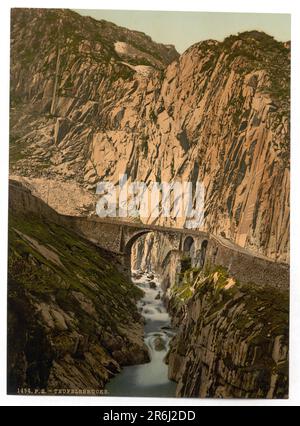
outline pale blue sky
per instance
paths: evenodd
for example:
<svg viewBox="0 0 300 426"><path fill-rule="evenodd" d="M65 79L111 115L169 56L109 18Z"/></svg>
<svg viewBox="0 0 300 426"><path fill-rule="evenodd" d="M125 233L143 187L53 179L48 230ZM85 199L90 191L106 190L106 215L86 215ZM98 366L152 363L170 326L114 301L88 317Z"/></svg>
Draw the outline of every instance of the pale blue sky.
<svg viewBox="0 0 300 426"><path fill-rule="evenodd" d="M91 10L77 9L75 11L83 15L87 15L99 20L103 19L134 30L142 31L149 35L154 41L169 44L174 44L177 50L181 53L193 44L202 40L210 39L223 40L226 36L240 32L250 30L261 30L273 36L280 41L285 41L290 40L290 15L286 14L221 13L197 12L172 12L150 11Z"/></svg>

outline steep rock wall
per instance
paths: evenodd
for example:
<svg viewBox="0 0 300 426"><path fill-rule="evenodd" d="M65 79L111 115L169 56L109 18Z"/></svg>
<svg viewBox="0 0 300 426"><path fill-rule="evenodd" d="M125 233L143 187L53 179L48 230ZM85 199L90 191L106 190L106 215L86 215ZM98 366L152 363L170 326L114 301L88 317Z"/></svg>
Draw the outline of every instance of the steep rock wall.
<svg viewBox="0 0 300 426"><path fill-rule="evenodd" d="M43 183L34 180L38 192L41 185L50 187L51 180L64 182L75 181L86 191L94 191L98 180L109 180L116 184L120 173L127 173L130 179L144 182L181 180L202 181L205 187L205 229L228 238L247 248L281 261L288 261L289 255L289 67L290 47L288 43L280 43L264 33L252 31L229 37L222 42L210 40L193 45L179 57L172 48L156 44L144 34L133 32L105 22L82 17L70 11L23 10L13 10L12 20L11 173L28 177L44 179ZM74 211L93 211L94 205L74 206ZM53 201L63 209L63 199L53 196ZM159 223L172 225L174 220L159 218ZM150 67L152 72L140 72L140 66ZM50 190L55 192L56 182Z"/></svg>
<svg viewBox="0 0 300 426"><path fill-rule="evenodd" d="M173 339L168 357L169 369L169 377L177 382L176 396L189 397L252 398L288 398L288 340L289 304L287 292L258 286L247 286L236 283L224 270L220 269L192 280L189 271L181 282L174 286L170 294L169 309L172 314L174 325L178 327L177 336Z"/></svg>
<svg viewBox="0 0 300 426"><path fill-rule="evenodd" d="M15 393L22 389L29 389L33 392L42 392L51 393L62 392L79 394L83 391L92 394L103 390L107 381L120 371L121 366L149 361L148 352L143 340L143 322L135 304L142 293L120 272L122 268L116 257L94 245L58 223L56 213L28 192L15 189L10 192L10 205L16 207L10 209L9 222L8 285L8 393Z"/></svg>

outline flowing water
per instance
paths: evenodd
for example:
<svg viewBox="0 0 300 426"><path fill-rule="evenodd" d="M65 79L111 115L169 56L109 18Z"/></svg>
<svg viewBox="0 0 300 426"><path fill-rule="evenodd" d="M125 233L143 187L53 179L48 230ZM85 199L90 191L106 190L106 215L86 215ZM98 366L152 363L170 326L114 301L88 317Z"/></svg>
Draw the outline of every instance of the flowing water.
<svg viewBox="0 0 300 426"><path fill-rule="evenodd" d="M146 396L175 397L176 384L168 379L168 368L164 361L169 346L169 342L174 333L170 326L170 318L168 314L161 298L162 292L159 281L157 277L145 274L137 274L138 278L133 279L133 282L144 291L144 296L138 303L138 307L145 320L145 335L144 339L149 351L150 359L150 363L124 367L120 373L108 383L107 388L110 396Z"/></svg>

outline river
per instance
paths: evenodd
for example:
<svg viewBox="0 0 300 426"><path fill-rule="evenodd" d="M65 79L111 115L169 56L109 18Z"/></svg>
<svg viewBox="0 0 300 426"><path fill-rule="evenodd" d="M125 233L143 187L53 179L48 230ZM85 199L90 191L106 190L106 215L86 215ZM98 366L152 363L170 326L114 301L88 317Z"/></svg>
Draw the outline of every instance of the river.
<svg viewBox="0 0 300 426"><path fill-rule="evenodd" d="M154 274L143 274L133 271L133 282L144 291L144 296L138 303L138 307L145 320L145 335L144 339L149 351L150 359L150 363L124 367L120 373L109 382L106 388L111 396L174 397L175 395L176 384L168 379L168 368L164 361L169 346L169 342L174 333L171 328L170 323L170 318L161 298L162 292L159 280Z"/></svg>

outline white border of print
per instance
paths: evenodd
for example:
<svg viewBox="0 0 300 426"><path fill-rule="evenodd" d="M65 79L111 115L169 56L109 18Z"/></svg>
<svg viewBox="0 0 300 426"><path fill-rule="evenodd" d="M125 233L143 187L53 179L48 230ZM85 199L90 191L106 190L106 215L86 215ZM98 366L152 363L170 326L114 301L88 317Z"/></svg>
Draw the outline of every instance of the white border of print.
<svg viewBox="0 0 300 426"><path fill-rule="evenodd" d="M204 405L216 406L225 405L229 406L250 405L274 406L279 405L300 405L300 333L300 260L300 198L298 189L300 180L300 114L299 105L300 81L299 77L300 73L300 36L299 32L300 12L300 2L293 0L253 0L249 2L242 2L238 0L179 0L146 0L142 2L135 0L83 0L21 1L16 1L1 2L1 35L0 39L1 55L1 100L0 107L1 133L0 156L1 165L0 170L0 177L1 181L0 190L1 213L0 220L0 265L1 287L0 302L1 300L0 319L1 332L0 337L0 405L42 405L77 405L127 405L131 406L146 405L156 406L165 405ZM126 9L139 10L181 10L221 12L247 12L292 13L292 153L292 193L291 262L291 318L290 396L289 400L230 400L172 399L152 398L82 397L36 397L6 396L6 289L7 233L7 191L8 169L8 128L9 106L8 102L9 84L9 41L10 7L44 7L98 9L123 9L126 4Z"/></svg>

